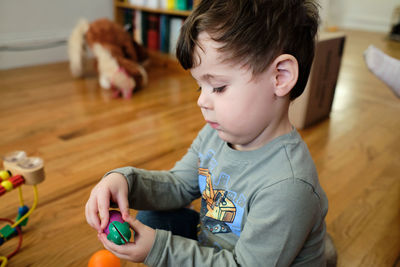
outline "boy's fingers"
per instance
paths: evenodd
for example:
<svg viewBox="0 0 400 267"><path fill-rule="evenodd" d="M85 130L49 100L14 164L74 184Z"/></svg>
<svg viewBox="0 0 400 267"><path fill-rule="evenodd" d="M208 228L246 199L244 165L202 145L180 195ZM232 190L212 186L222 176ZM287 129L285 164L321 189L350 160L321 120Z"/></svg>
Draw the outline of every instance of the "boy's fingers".
<svg viewBox="0 0 400 267"><path fill-rule="evenodd" d="M131 216L129 216L125 219L124 219L130 226L133 230L134 230L140 227L140 225L143 225L140 221L135 218Z"/></svg>
<svg viewBox="0 0 400 267"><path fill-rule="evenodd" d="M117 256L121 258L122 257L126 257L125 253L126 254L129 254L130 249L129 246L133 245L129 243L128 244L120 245L118 245L108 240L105 234L104 233L98 235L99 240L102 242L104 247L108 250L109 250Z"/></svg>
<svg viewBox="0 0 400 267"><path fill-rule="evenodd" d="M107 211L106 213L102 212L104 213L99 213L101 224L100 222L100 227L101 229L99 230L103 231L106 228L109 221L109 214Z"/></svg>
<svg viewBox="0 0 400 267"><path fill-rule="evenodd" d="M91 204L92 200L91 202L90 198L86 204L85 211L86 219L89 225L90 225L97 230L100 228L100 223L99 219L97 215L97 211L94 211Z"/></svg>
<svg viewBox="0 0 400 267"><path fill-rule="evenodd" d="M122 217L125 221L129 216L129 206L127 198L123 194L119 194L118 196L117 203L118 201L118 206L122 215Z"/></svg>
<svg viewBox="0 0 400 267"><path fill-rule="evenodd" d="M128 223L133 231L140 235L140 233L145 233L150 229L155 230L150 227L144 224L134 217L130 216L124 221L128 222Z"/></svg>
<svg viewBox="0 0 400 267"><path fill-rule="evenodd" d="M100 222L100 227L102 230L107 226L109 219L109 202L110 196L109 198L109 193L107 193L100 199L98 199L98 203L97 204L100 218L101 224Z"/></svg>
<svg viewBox="0 0 400 267"><path fill-rule="evenodd" d="M105 234L103 232L102 234L98 234L98 236L99 240L100 240L105 248L110 251L118 257L122 256L117 254L119 254L116 250L114 246L116 244L114 244L107 239Z"/></svg>
<svg viewBox="0 0 400 267"><path fill-rule="evenodd" d="M115 244L109 240L108 240L106 235L105 234L101 234L100 236L99 234L99 238L105 248L113 253L119 258L125 259L129 259L129 256L132 252L134 244L130 243L122 245L119 245Z"/></svg>

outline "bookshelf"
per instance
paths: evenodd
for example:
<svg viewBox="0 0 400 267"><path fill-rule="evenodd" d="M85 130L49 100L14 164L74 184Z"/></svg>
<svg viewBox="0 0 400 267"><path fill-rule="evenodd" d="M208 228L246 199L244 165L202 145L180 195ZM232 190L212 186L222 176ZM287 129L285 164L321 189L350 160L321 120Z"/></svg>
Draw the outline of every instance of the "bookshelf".
<svg viewBox="0 0 400 267"><path fill-rule="evenodd" d="M114 16L115 20L119 23L123 23L123 17L124 13L123 10L127 9L138 10L147 12L151 13L162 14L178 16L186 17L190 15L191 11L189 10L178 10L174 9L156 8L158 9L151 8L144 6L133 5L127 2L118 0L114 0Z"/></svg>
<svg viewBox="0 0 400 267"><path fill-rule="evenodd" d="M176 28L179 27L179 20L183 23L187 16L191 15L192 10L185 10L161 8L153 8L143 5L137 5L133 4L128 0L113 0L114 12L114 21L121 25L125 25L131 21L133 27L132 38L133 38L145 47L147 47L151 58L155 58L163 62L171 60L177 62L173 52L174 50L174 44L177 37L177 32ZM148 37L148 26L158 24L157 34L153 32L151 34L152 38ZM172 40L166 40L165 29L165 21L163 26L163 21L167 20L168 22L167 38ZM196 6L200 0L193 0L192 5ZM158 44L158 48L154 48L154 43ZM154 21L155 17L158 17L158 21ZM138 12L141 18L137 19ZM143 16L145 16L145 22L144 22ZM160 0L164 2L168 0ZM158 34L158 38L154 37ZM156 41L153 39L159 39Z"/></svg>

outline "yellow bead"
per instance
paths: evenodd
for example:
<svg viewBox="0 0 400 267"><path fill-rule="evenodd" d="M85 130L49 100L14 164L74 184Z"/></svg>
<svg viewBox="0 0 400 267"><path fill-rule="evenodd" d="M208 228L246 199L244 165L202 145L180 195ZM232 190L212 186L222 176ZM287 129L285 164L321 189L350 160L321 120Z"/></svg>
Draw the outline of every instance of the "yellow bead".
<svg viewBox="0 0 400 267"><path fill-rule="evenodd" d="M8 179L9 177L10 179L10 175L8 171L3 170L1 171L0 172L0 179L4 181Z"/></svg>
<svg viewBox="0 0 400 267"><path fill-rule="evenodd" d="M1 184L6 190L7 191L9 192L10 191L13 189L13 184L9 181L8 180L6 181L1 182Z"/></svg>

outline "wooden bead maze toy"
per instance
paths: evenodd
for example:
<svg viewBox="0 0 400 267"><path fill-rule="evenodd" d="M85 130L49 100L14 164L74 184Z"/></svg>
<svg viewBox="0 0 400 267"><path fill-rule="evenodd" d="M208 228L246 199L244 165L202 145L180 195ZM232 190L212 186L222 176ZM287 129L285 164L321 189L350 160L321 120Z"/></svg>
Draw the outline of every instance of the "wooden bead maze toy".
<svg viewBox="0 0 400 267"><path fill-rule="evenodd" d="M15 222L9 219L4 218L0 218L0 221L7 222L8 224L0 229L0 246L6 241L15 236L19 236L19 240L17 248L7 256L0 256L0 267L6 266L8 260L18 252L22 244L22 232L21 227L26 225L29 217L36 208L38 201L38 193L36 185L42 182L45 178L43 162L42 158L32 157L27 157L26 153L22 151L16 151L3 156L3 166L5 170L0 170L0 197L14 189L18 189L18 192L20 204ZM32 207L29 209L24 203L24 201L21 187L23 184L32 186L34 191Z"/></svg>

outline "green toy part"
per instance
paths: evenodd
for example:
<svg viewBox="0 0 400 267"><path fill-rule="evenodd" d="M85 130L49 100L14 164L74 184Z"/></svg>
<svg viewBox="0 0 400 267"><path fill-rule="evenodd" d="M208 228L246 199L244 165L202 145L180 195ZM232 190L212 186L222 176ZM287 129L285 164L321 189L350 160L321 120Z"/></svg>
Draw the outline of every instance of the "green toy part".
<svg viewBox="0 0 400 267"><path fill-rule="evenodd" d="M7 225L3 227L0 231L0 235L2 238L3 236L5 240L7 240L13 236L14 236L16 232L15 228L13 228L9 225Z"/></svg>
<svg viewBox="0 0 400 267"><path fill-rule="evenodd" d="M118 221L113 221L115 222L110 223L108 230L109 230L109 234L107 235L107 239L113 242L118 245L120 245L128 243L131 237L131 232L129 226L130 225L126 222L122 223Z"/></svg>

